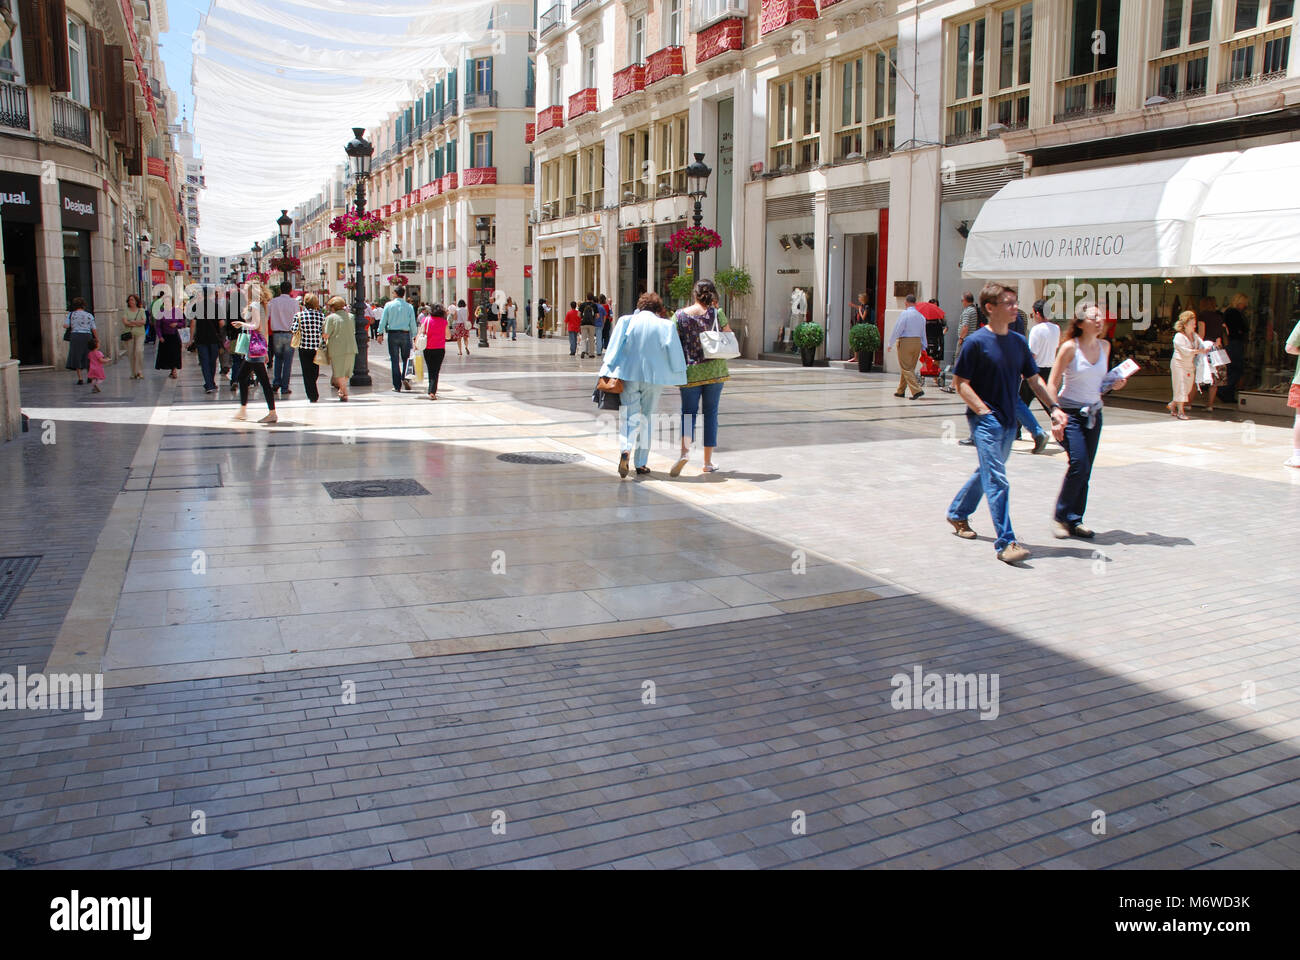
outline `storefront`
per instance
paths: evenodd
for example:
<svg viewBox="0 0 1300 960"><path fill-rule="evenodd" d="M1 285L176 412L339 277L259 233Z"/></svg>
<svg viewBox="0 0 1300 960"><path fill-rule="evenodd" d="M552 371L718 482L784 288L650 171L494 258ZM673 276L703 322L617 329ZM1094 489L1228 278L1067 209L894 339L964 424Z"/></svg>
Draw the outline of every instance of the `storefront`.
<svg viewBox="0 0 1300 960"><path fill-rule="evenodd" d="M0 222L3 226L4 266L10 340L12 355L23 365L39 365L46 362L41 320L40 288L37 267L37 237L41 222L41 201L40 182L37 176L3 172L0 176Z"/></svg>
<svg viewBox="0 0 1300 960"><path fill-rule="evenodd" d="M964 269L966 277L1030 281L1033 294L1045 297L1048 315L1065 319L1082 299L1099 302L1111 320L1115 357L1133 356L1144 368L1133 384L1136 394L1166 397L1175 318L1185 309L1212 318L1234 304L1244 313L1247 335L1241 350L1239 401L1245 409L1273 412L1295 369L1282 344L1300 314L1300 199L1295 188L1295 171L1300 168L1300 141L1229 152L1044 175L1010 183L984 205L967 241ZM1030 292L1021 285L1022 302Z"/></svg>
<svg viewBox="0 0 1300 960"><path fill-rule="evenodd" d="M796 310L803 308L802 321L812 320L818 292L815 287L817 244L814 232L813 196L807 194L794 197L769 199L766 206L766 275L763 279L765 308L764 327L760 351L777 353L794 352L790 330L801 319Z"/></svg>
<svg viewBox="0 0 1300 960"><path fill-rule="evenodd" d="M622 314L632 313L640 293L649 289L648 244L645 239L645 229L640 227L632 227L620 230L618 251L619 259L617 294L615 302L617 310Z"/></svg>
<svg viewBox="0 0 1300 960"><path fill-rule="evenodd" d="M64 276L66 292L66 306L79 297L84 299L90 312L96 311L91 252L91 233L97 231L99 223L97 190L60 179L59 184L59 201L62 223ZM184 265L180 260L175 262L183 273Z"/></svg>

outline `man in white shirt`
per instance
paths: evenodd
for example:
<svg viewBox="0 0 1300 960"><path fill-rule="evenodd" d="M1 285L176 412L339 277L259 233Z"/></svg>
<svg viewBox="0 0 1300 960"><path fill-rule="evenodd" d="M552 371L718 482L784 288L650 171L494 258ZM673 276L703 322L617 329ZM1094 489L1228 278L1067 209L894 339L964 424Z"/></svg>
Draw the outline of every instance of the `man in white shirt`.
<svg viewBox="0 0 1300 960"><path fill-rule="evenodd" d="M1048 319L1044 314L1045 300L1039 299L1033 303L1033 326L1030 331L1028 342L1040 374L1046 381L1053 365L1060 340L1060 329L1056 322Z"/></svg>
<svg viewBox="0 0 1300 960"><path fill-rule="evenodd" d="M274 372L272 380L272 389L279 391L282 398L288 396L291 392L289 385L293 362L293 351L291 345L292 320L301 307L298 300L291 295L292 283L284 282L279 286L280 294L271 300L268 308L271 339L269 346L274 360Z"/></svg>

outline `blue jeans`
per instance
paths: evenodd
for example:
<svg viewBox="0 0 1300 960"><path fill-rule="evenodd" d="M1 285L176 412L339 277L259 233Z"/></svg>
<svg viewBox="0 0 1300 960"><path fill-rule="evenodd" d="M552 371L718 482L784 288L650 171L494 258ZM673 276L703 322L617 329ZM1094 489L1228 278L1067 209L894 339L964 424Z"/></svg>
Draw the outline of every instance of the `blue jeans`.
<svg viewBox="0 0 1300 960"><path fill-rule="evenodd" d="M230 357L230 381L232 385L238 381L240 373L244 360L242 356L233 353L233 345Z"/></svg>
<svg viewBox="0 0 1300 960"><path fill-rule="evenodd" d="M571 356L577 354L578 335L578 331L569 331L568 334Z"/></svg>
<svg viewBox="0 0 1300 960"><path fill-rule="evenodd" d="M517 320L514 318L507 318L505 325L508 330L511 340L517 340Z"/></svg>
<svg viewBox="0 0 1300 960"><path fill-rule="evenodd" d="M595 326L595 346L597 356L603 354L605 343L604 336L604 324L599 324Z"/></svg>
<svg viewBox="0 0 1300 960"><path fill-rule="evenodd" d="M1015 425L1003 426L993 412L979 418L967 417L972 426L971 434L979 459L978 466L954 499L948 510L948 519L967 520L977 507L982 497L987 497L996 533L995 549L999 551L1016 539L1009 516L1009 484L1005 465L1014 441Z"/></svg>
<svg viewBox="0 0 1300 960"><path fill-rule="evenodd" d="M1065 410L1070 417L1065 429L1064 445L1068 456L1069 464L1056 505L1055 518L1060 522L1072 527L1082 522L1087 503L1091 470L1097 453L1102 425L1102 411L1097 411L1090 420L1088 416L1080 416L1077 408Z"/></svg>
<svg viewBox="0 0 1300 960"><path fill-rule="evenodd" d="M1018 424L1028 429L1036 441L1037 438L1045 433L1044 429L1040 426L1030 408L1023 399L1017 399L1016 414Z"/></svg>
<svg viewBox="0 0 1300 960"><path fill-rule="evenodd" d="M635 450L634 466L643 467L647 465L651 442L653 418L663 386L639 381L625 381L623 391L620 397L620 449L624 454Z"/></svg>
<svg viewBox="0 0 1300 960"><path fill-rule="evenodd" d="M403 331L388 331L387 335L394 390L402 390L403 376L405 364L411 353L411 338L409 332Z"/></svg>
<svg viewBox="0 0 1300 960"><path fill-rule="evenodd" d="M680 388L682 416L682 436L684 441L688 436L691 444L694 442L697 413L702 398L704 419L704 446L710 448L717 447L718 413L720 397L724 383L718 382L699 386Z"/></svg>
<svg viewBox="0 0 1300 960"><path fill-rule="evenodd" d="M215 379L217 362L220 351L220 344L197 344L196 349L204 382L205 390L211 390L216 389Z"/></svg>
<svg viewBox="0 0 1300 960"><path fill-rule="evenodd" d="M291 333L281 331L271 333L270 351L274 359L274 374L272 380L272 388L278 390L288 390L293 361L293 350L291 346Z"/></svg>

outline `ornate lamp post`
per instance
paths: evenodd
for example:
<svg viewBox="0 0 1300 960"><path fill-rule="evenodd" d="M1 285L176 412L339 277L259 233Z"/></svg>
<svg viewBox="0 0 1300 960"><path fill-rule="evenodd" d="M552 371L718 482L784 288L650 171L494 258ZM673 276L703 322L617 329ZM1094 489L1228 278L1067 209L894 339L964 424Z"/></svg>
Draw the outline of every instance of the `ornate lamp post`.
<svg viewBox="0 0 1300 960"><path fill-rule="evenodd" d="M255 259L255 263L254 265L255 271L260 273L260 260L262 249L260 242L255 241L251 249Z"/></svg>
<svg viewBox="0 0 1300 960"><path fill-rule="evenodd" d="M287 209L282 209L281 217L276 220L281 241L281 257L287 261L289 254L289 239L292 227L292 218L288 217L287 213ZM282 279L288 282L288 270L282 270Z"/></svg>
<svg viewBox="0 0 1300 960"><path fill-rule="evenodd" d="M319 273L320 279L320 288L323 296L328 292L327 287L327 272L323 265Z"/></svg>
<svg viewBox="0 0 1300 960"><path fill-rule="evenodd" d="M702 209L702 201L707 194L706 187L708 178L711 174L711 168L704 163L704 153L694 153L695 161L686 168L685 173L688 185L688 194L694 201L693 225L697 228L701 227L703 218Z"/></svg>
<svg viewBox="0 0 1300 960"><path fill-rule="evenodd" d="M364 240L357 239L356 245L353 308L355 331L358 351L353 374L349 381L351 386L370 386L372 381L368 368L368 347L366 327L364 292ZM365 185L370 176L372 158L374 150L373 144L363 138L364 128L353 128L354 137L345 147L345 151L350 160L354 181L356 185L354 207L356 214L360 217L365 211Z"/></svg>
<svg viewBox="0 0 1300 960"><path fill-rule="evenodd" d="M477 312L478 316L477 323L479 331L479 348L489 348L487 337L487 313L489 305L486 283L486 276L480 273L480 308ZM486 216L477 216L476 221L476 229L480 245L480 262L486 259L486 244L491 234L491 220Z"/></svg>

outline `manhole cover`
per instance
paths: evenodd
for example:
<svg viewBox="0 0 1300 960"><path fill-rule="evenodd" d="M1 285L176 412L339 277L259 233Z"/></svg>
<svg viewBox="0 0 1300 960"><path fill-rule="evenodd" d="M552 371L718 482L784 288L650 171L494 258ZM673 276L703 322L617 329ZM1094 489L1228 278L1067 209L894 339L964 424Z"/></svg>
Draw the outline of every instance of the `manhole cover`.
<svg viewBox="0 0 1300 960"><path fill-rule="evenodd" d="M4 557L0 559L0 620L6 615L23 587L39 563L40 555L34 556Z"/></svg>
<svg viewBox="0 0 1300 960"><path fill-rule="evenodd" d="M323 485L333 499L413 496L429 495L429 491L418 482L412 479L324 482Z"/></svg>
<svg viewBox="0 0 1300 960"><path fill-rule="evenodd" d="M523 452L525 453L502 454L496 458L500 461L509 463L530 464L559 464L581 462L585 460L584 455L573 453L543 452Z"/></svg>

